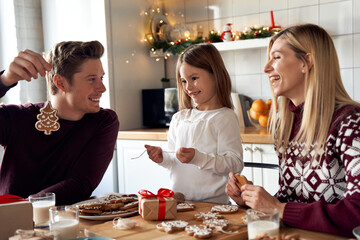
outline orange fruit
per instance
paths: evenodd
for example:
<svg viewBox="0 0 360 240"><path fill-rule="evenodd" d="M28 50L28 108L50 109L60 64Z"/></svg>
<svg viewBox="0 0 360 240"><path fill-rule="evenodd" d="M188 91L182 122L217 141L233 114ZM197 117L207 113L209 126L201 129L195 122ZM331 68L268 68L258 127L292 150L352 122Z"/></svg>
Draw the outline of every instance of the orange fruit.
<svg viewBox="0 0 360 240"><path fill-rule="evenodd" d="M261 126L266 127L268 126L268 115L260 115L258 121Z"/></svg>
<svg viewBox="0 0 360 240"><path fill-rule="evenodd" d="M249 114L252 119L258 120L260 116L261 113L257 111L254 111L251 107L249 113Z"/></svg>
<svg viewBox="0 0 360 240"><path fill-rule="evenodd" d="M267 106L267 109L270 110L272 102L272 100L270 99L265 102Z"/></svg>
<svg viewBox="0 0 360 240"><path fill-rule="evenodd" d="M261 99L257 99L259 100L256 100L252 103L251 108L252 109L254 110L252 111L260 112L264 112L268 110L266 103Z"/></svg>

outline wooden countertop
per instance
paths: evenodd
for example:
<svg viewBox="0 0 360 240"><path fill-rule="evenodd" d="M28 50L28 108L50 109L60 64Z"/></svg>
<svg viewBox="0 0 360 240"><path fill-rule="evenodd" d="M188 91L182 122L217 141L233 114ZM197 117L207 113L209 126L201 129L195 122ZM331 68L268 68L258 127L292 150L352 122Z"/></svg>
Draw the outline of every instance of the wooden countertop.
<svg viewBox="0 0 360 240"><path fill-rule="evenodd" d="M149 221L145 220L140 216L134 216L129 218L137 221L137 226L130 230L120 230L114 229L112 220L106 221L93 221L81 219L80 222L80 228L83 234L85 229L101 236L109 237L115 239L136 239L140 240L157 239L169 239L178 240L182 239L195 240L195 238L187 235L184 231L180 231L170 234L157 230L155 225L163 221ZM240 208L237 213L229 214L222 214L231 224L230 228L226 231L233 231L232 235L219 232L214 232L212 239L230 240L231 239L244 240L248 239L247 230L247 226L235 226L242 223L242 217L245 216L246 208ZM347 240L344 238L332 235L316 232L307 231L294 228L282 227L280 230L280 234L288 234L297 233L300 235L300 239L313 240L325 239L340 240ZM199 212L209 212L212 206L217 204L198 202L193 202L196 206L195 210L187 212L178 212L176 220L181 220L189 222L189 224L201 224L201 222L194 220L194 215Z"/></svg>
<svg viewBox="0 0 360 240"><path fill-rule="evenodd" d="M119 131L118 136L118 140L145 140L166 141L167 137L168 128L163 128L161 129L141 129L133 130ZM272 144L273 142L272 137L268 134L266 129L260 129L253 127L247 127L245 128L241 128L240 131L241 138L243 143L251 143Z"/></svg>

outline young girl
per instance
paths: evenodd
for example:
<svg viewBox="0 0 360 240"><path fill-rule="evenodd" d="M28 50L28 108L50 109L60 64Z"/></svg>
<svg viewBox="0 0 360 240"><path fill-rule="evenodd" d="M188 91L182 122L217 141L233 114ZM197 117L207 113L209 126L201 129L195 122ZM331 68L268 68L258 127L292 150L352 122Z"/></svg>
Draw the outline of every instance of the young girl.
<svg viewBox="0 0 360 240"><path fill-rule="evenodd" d="M268 54L268 61L263 71L268 74L273 93L273 107L280 100L278 114L274 110L272 117L273 121L271 130L274 138L275 148L279 156L280 176L279 182L280 188L275 199L261 187L248 184L238 189L231 172L226 191L239 205L246 205L252 208L268 207L277 208L284 223L289 226L314 231L319 231L348 237L352 237L352 229L360 224L360 104L352 100L347 93L341 81L340 70L336 51L332 40L325 30L318 26L310 24L289 27L272 38L269 45Z"/></svg>
<svg viewBox="0 0 360 240"><path fill-rule="evenodd" d="M213 202L227 204L229 199L225 192L225 188L229 172L241 172L243 168L242 149L238 119L232 108L231 95L231 81L218 50L211 44L199 44L188 47L179 57L176 68L179 105L180 111L173 116L168 133L168 151L176 151L176 154L164 152L160 147L145 145L150 159L171 171L170 175L173 191L183 193L187 200Z"/></svg>

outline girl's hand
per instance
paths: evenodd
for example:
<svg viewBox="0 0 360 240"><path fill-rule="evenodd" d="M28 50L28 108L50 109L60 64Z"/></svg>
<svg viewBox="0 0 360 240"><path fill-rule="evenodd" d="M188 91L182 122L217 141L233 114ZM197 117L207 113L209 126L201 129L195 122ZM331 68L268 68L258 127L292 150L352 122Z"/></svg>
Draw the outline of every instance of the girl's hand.
<svg viewBox="0 0 360 240"><path fill-rule="evenodd" d="M38 75L45 76L46 71L50 71L52 67L51 63L46 62L44 58L39 54L30 50L27 50L19 52L18 56L14 58L13 62L11 62L8 69L4 73L1 77L1 81L5 86L9 86L14 84L21 80L31 81L31 78L37 79Z"/></svg>
<svg viewBox="0 0 360 240"><path fill-rule="evenodd" d="M282 203L275 197L271 195L262 187L249 184L246 184L240 188L242 193L241 196L246 205L254 209L265 208L275 208L279 210L279 217L282 218L284 209L286 204L287 203Z"/></svg>
<svg viewBox="0 0 360 240"><path fill-rule="evenodd" d="M183 163L189 163L193 158L195 154L195 149L193 148L185 148L181 147L176 153L176 155L177 159Z"/></svg>
<svg viewBox="0 0 360 240"><path fill-rule="evenodd" d="M225 189L226 194L232 199L240 206L245 206L245 202L243 200L241 196L241 191L238 187L235 182L237 181L234 175L236 174L232 172L230 172L229 175L229 179Z"/></svg>
<svg viewBox="0 0 360 240"><path fill-rule="evenodd" d="M147 151L147 153L150 159L156 163L162 163L163 161L162 149L159 147L147 145L145 145L145 147Z"/></svg>

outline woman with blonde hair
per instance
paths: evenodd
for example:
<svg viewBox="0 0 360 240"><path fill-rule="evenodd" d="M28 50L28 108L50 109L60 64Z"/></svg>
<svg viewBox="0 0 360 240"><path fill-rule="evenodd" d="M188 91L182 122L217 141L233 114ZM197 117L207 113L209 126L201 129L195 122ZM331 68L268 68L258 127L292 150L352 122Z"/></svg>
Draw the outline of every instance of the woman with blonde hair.
<svg viewBox="0 0 360 240"><path fill-rule="evenodd" d="M332 39L324 29L316 25L310 24L291 26L282 31L271 39L268 50L268 61L263 71L268 74L273 94L270 130L274 139L275 148L279 158L279 182L280 188L276 197L272 196L261 187L248 184L240 188L236 187L233 173L229 174L230 178L226 188L226 193L240 205L246 205L252 208L270 207L277 208L284 224L292 227L352 237L352 229L360 223L360 104L352 100L347 93L342 83L337 55Z"/></svg>
<svg viewBox="0 0 360 240"><path fill-rule="evenodd" d="M180 110L172 117L168 134L168 149L177 153L167 153L159 147L146 145L148 155L151 160L170 170L171 190L178 192L182 192L187 200L202 201L228 204L229 198L225 192L229 172L241 172L243 168L242 149L239 124L235 113L232 109L231 94L231 81L220 54L212 44L198 44L189 47L179 56L176 69L179 105Z"/></svg>

